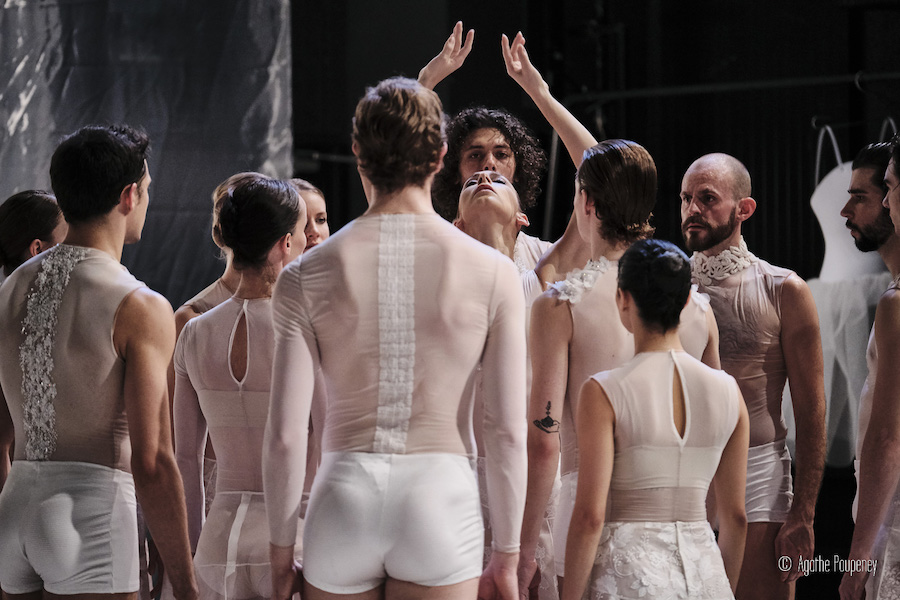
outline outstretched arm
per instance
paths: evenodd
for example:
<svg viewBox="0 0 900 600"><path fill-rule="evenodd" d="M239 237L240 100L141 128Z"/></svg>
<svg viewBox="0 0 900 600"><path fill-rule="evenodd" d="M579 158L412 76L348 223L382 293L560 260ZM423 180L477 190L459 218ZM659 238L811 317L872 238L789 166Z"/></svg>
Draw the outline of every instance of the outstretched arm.
<svg viewBox="0 0 900 600"><path fill-rule="evenodd" d="M525 46L524 36L519 31L511 45L505 33L501 39L501 49L507 72L523 89L531 98L549 123L561 138L576 167L580 166L584 151L598 143L594 136L568 110L551 95L548 85L530 61Z"/></svg>
<svg viewBox="0 0 900 600"><path fill-rule="evenodd" d="M796 477L794 481L794 495L792 508L775 541L776 556L791 556L794 565L799 566L799 556L813 556L814 546L813 524L816 502L823 473L826 440L825 427L825 406L823 360L817 313L813 297L806 283L796 276L791 276L784 282L782 290L782 345L788 376L796 424ZM782 575L783 581L793 581L801 576L797 568Z"/></svg>
<svg viewBox="0 0 900 600"><path fill-rule="evenodd" d="M125 361L124 398L132 449L132 467L136 492L146 520L171 580L175 597L180 600L197 598L198 592L193 573L188 535L183 486L175 460L171 435L166 375L175 344L175 328L171 306L163 297L146 288L139 288L123 301L116 319L113 338L117 352Z"/></svg>
<svg viewBox="0 0 900 600"><path fill-rule="evenodd" d="M455 25L451 34L445 43L440 53L431 60L420 72L418 76L418 81L422 86L433 90L435 86L452 73L461 67L472 48L474 40L474 29L468 30L464 43L462 33L464 24L460 21Z"/></svg>
<svg viewBox="0 0 900 600"><path fill-rule="evenodd" d="M900 333L900 294L893 289L882 296L877 308L874 328L878 362L875 377L871 416L861 451L859 471L858 512L848 559L872 559L875 541L900 478L900 403L895 392L900 386ZM868 571L853 575L845 574L840 585L841 600L862 598ZM886 567L878 563L878 569Z"/></svg>

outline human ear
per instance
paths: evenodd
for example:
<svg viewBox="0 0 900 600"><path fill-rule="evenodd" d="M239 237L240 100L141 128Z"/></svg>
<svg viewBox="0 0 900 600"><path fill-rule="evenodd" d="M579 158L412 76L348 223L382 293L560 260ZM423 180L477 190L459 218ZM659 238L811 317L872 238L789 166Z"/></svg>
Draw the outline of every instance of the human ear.
<svg viewBox="0 0 900 600"><path fill-rule="evenodd" d="M44 250L40 239L34 239L28 246L26 250L29 258L33 257L40 253Z"/></svg>
<svg viewBox="0 0 900 600"><path fill-rule="evenodd" d="M530 225L530 222L527 216L523 212L519 211L516 214L516 218L515 223L520 227L524 227Z"/></svg>
<svg viewBox="0 0 900 600"><path fill-rule="evenodd" d="M737 218L741 221L747 220L751 216L754 214L757 204L755 200L751 197L743 197L738 202Z"/></svg>

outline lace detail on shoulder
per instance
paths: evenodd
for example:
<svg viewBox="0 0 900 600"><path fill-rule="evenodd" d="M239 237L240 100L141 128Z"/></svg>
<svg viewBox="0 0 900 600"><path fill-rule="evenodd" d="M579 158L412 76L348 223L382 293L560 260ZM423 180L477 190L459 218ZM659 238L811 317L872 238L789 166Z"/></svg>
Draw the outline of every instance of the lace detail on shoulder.
<svg viewBox="0 0 900 600"><path fill-rule="evenodd" d="M713 256L707 256L695 251L691 258L692 276L704 286L712 285L713 280L721 281L732 275L741 271L753 264L758 262L758 258L750 252L743 238L741 238L739 245L728 248Z"/></svg>
<svg viewBox="0 0 900 600"><path fill-rule="evenodd" d="M550 284L548 288L553 289L560 300L576 304L580 301L585 291L592 289L597 278L609 270L612 264L608 259L602 257L597 261L589 260L585 268L572 270L564 280Z"/></svg>
<svg viewBox="0 0 900 600"><path fill-rule="evenodd" d="M20 366L22 371L22 391L24 399L24 424L26 435L26 460L47 460L55 450L57 440L54 402L57 390L52 377L54 367L53 350L57 327L58 311L72 271L77 263L86 257L87 249L60 245L49 251L47 256L42 262L34 283L26 296L26 312L22 329L25 339L19 349Z"/></svg>
<svg viewBox="0 0 900 600"><path fill-rule="evenodd" d="M382 215L379 245L378 272L379 349L380 358L378 403L373 451L379 453L404 453L411 414L415 359L414 250L415 215Z"/></svg>

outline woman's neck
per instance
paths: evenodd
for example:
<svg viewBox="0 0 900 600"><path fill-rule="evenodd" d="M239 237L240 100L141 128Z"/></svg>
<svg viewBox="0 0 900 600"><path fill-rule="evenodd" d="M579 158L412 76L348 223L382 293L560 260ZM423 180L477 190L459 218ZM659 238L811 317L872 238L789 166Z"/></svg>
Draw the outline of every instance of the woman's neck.
<svg viewBox="0 0 900 600"><path fill-rule="evenodd" d="M247 267L237 271L240 277L240 281L233 296L243 299L250 299L271 297L273 288L280 269L280 265L266 265L256 268Z"/></svg>
<svg viewBox="0 0 900 600"><path fill-rule="evenodd" d="M646 352L653 352L673 350L676 351L684 351L678 334L677 327L663 333L656 329L651 329L640 323L635 325L634 337L635 341L635 354Z"/></svg>

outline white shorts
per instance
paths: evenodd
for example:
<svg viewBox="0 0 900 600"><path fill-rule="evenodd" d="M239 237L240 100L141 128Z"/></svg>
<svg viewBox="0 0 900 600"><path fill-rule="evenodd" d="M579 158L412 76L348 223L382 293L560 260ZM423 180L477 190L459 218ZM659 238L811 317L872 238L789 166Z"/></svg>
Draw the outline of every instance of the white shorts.
<svg viewBox="0 0 900 600"><path fill-rule="evenodd" d="M564 577L565 550L567 542L567 536L574 508L578 479L578 472L574 471L561 476L558 508L552 526L553 547L557 550L554 557L555 573L557 577Z"/></svg>
<svg viewBox="0 0 900 600"><path fill-rule="evenodd" d="M0 583L7 594L23 594L44 590L57 595L131 593L139 589L138 535L133 477L124 471L90 463L55 461L14 461L0 499Z"/></svg>
<svg viewBox="0 0 900 600"><path fill-rule="evenodd" d="M786 521L793 500L791 469L791 457L783 439L777 441L749 448L745 501L747 519L749 523L760 522L782 523Z"/></svg>
<svg viewBox="0 0 900 600"><path fill-rule="evenodd" d="M304 577L309 584L323 591L339 594L359 593L379 587L388 578L429 586L442 586L463 582L481 576L484 531L476 478L469 460L464 456L441 453L428 453L401 455L357 452L324 453L313 485L304 530Z"/></svg>

